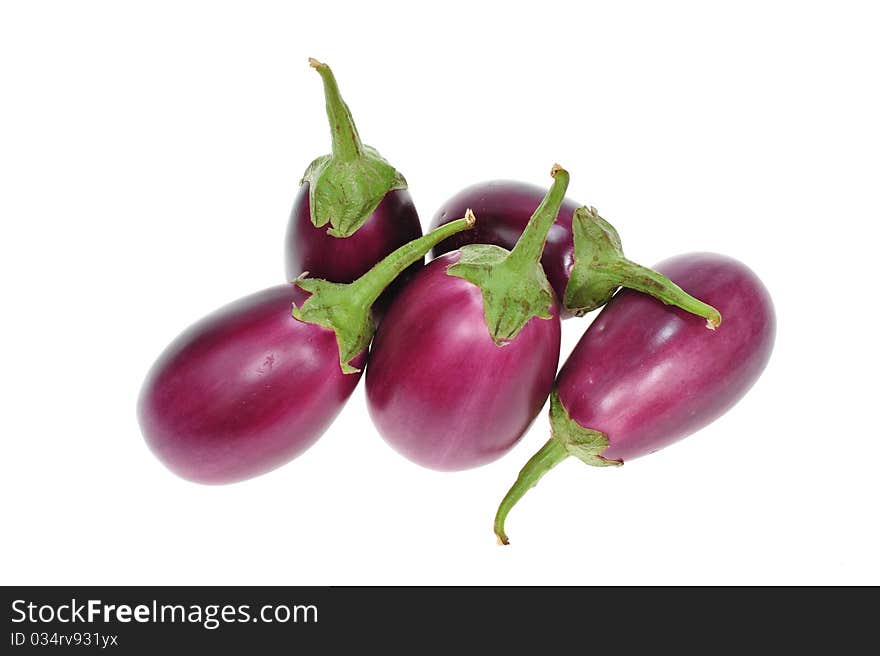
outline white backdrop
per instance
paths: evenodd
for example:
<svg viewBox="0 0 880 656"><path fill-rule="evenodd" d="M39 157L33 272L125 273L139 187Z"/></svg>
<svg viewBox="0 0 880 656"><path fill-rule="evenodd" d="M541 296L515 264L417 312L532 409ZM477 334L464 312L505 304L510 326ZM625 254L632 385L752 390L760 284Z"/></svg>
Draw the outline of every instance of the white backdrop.
<svg viewBox="0 0 880 656"><path fill-rule="evenodd" d="M876 252L880 137L878 17L872 3L583 3L446 2L432 7L412 3L116 2L5 2L0 10L0 271L3 280L0 582L10 584L377 584L880 583L878 493ZM573 174L569 196L595 206L620 230L628 256L647 265L679 252L711 249L741 258L764 279L779 313L776 350L762 379L731 413L684 442L615 470L597 470L570 459L545 478L509 516L510 548L497 547L490 527L496 505L524 461L548 436L545 413L510 454L488 466L455 475L424 470L398 456L378 436L367 417L362 383L336 423L306 455L267 476L227 487L203 487L174 478L150 455L139 433L134 406L143 375L165 344L190 323L228 301L283 280L282 237L299 178L311 158L330 150L320 79L307 65L309 55L331 64L364 138L405 174L425 225L444 198L478 179L506 177L547 185L549 166L557 160ZM565 322L563 359L589 322Z"/></svg>

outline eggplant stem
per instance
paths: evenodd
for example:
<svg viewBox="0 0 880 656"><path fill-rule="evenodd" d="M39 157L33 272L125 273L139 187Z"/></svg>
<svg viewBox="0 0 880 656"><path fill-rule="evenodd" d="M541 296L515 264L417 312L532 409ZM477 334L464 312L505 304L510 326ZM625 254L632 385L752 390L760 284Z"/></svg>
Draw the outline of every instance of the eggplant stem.
<svg viewBox="0 0 880 656"><path fill-rule="evenodd" d="M655 271L624 258L618 264L620 271L620 277L619 284L624 287L648 294L656 298L665 304L674 306L706 319L708 329L713 330L721 324L722 318L718 310L687 293L667 277Z"/></svg>
<svg viewBox="0 0 880 656"><path fill-rule="evenodd" d="M535 453L520 471L517 479L499 505L494 522L494 531L499 543L503 545L509 545L509 540L505 532L505 521L508 514L515 504L524 496L526 492L537 484L541 477L570 455L563 442L555 437L551 437L539 451Z"/></svg>
<svg viewBox="0 0 880 656"><path fill-rule="evenodd" d="M333 155L344 162L354 160L364 155L364 148L347 104L343 101L334 75L329 66L313 58L309 58L309 65L317 71L322 79L324 87L327 114L331 129L332 149Z"/></svg>
<svg viewBox="0 0 880 656"><path fill-rule="evenodd" d="M512 270L524 271L540 262L547 236L552 225L555 221L566 193L569 182L569 173L558 164L554 164L551 170L551 176L554 180L550 189L533 214L514 247L506 259L505 265Z"/></svg>
<svg viewBox="0 0 880 656"><path fill-rule="evenodd" d="M472 209L467 209L464 217L444 225L419 238L405 244L387 256L359 278L350 284L350 291L353 297L357 297L362 305L368 308L375 302L385 289L395 278L432 248L448 237L473 227L477 221Z"/></svg>

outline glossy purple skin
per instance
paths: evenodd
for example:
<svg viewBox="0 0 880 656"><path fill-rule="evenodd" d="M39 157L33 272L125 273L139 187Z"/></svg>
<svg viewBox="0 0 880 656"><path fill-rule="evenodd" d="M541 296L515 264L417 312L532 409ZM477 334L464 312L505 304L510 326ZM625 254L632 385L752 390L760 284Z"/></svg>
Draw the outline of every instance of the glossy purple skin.
<svg viewBox="0 0 880 656"><path fill-rule="evenodd" d="M541 409L551 389L559 357L560 324L555 303L551 319L532 318L512 342L501 348L494 344L485 323L481 290L467 280L446 274L447 267L459 260L457 251L435 259L417 274L394 302L374 338L365 384L370 415L383 438L402 455L419 464L436 470L460 470L482 465L500 457L520 439Z"/></svg>
<svg viewBox="0 0 880 656"><path fill-rule="evenodd" d="M142 432L151 450L171 471L188 480L211 484L230 483L263 474L297 457L317 440L334 419L358 383L361 374L342 374L335 333L322 327L298 321L291 316L292 303L301 304L309 295L290 283L257 292L221 308L187 329L165 349L146 377L139 400L138 413ZM366 352L352 363L360 369L366 361Z"/></svg>
<svg viewBox="0 0 880 656"><path fill-rule="evenodd" d="M481 243L497 245L509 250L513 248L532 215L547 193L546 188L521 182L506 180L496 180L479 183L466 188L445 202L432 219L431 230L462 216L466 209L471 208L478 220L474 229L456 234L437 245L432 251L435 256L458 249L465 244ZM573 252L572 215L582 205L566 198L554 223L549 231L541 262L550 283L559 299L563 299L573 263ZM563 318L570 316L563 311Z"/></svg>
<svg viewBox="0 0 880 656"><path fill-rule="evenodd" d="M723 322L715 331L708 330L704 319L665 305L648 296L625 289L604 308L580 340L560 372L557 381L559 397L569 416L582 426L606 433L610 445L602 454L605 458L627 460L649 454L702 428L731 408L751 387L765 367L772 351L775 335L775 315L771 299L764 285L749 268L734 259L710 253L694 253L671 258L654 267L688 292L720 310Z"/></svg>
<svg viewBox="0 0 880 656"><path fill-rule="evenodd" d="M285 244L286 273L289 281L306 271L313 277L343 283L353 282L394 250L408 242L422 236L421 223L408 190L394 190L387 193L374 212L354 234L346 238L333 237L327 234L328 225L317 229L311 221L309 194L309 184L302 184L295 199L288 225ZM418 261L401 274L397 281L404 281L424 265ZM395 290L402 286L402 282L390 288Z"/></svg>

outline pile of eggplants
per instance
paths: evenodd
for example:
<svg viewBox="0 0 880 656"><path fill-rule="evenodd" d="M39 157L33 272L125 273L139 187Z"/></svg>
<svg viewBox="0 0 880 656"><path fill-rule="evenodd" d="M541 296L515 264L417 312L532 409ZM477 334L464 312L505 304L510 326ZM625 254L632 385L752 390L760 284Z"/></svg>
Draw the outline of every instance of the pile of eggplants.
<svg viewBox="0 0 880 656"><path fill-rule="evenodd" d="M505 523L512 506L550 469L571 455L593 466L617 466L686 437L718 418L744 395L764 370L775 342L775 317L770 295L755 273L736 259L712 253L679 254L649 269L625 257L618 231L594 209L567 198L570 172L554 164L549 188L504 179L476 184L451 197L436 213L425 235L404 177L373 148L363 143L329 66L309 59L322 80L331 137L331 152L310 162L300 182L284 238L287 281L228 304L187 328L161 354L147 374L138 402L138 418L146 443L159 460L180 477L205 484L229 484L266 473L296 458L320 438L351 396L365 370L368 413L384 441L407 459L434 470L453 471L474 468L502 457L523 437L549 398L550 437L526 464L498 507L493 528L500 543L508 544ZM602 308L559 371L561 321Z"/></svg>

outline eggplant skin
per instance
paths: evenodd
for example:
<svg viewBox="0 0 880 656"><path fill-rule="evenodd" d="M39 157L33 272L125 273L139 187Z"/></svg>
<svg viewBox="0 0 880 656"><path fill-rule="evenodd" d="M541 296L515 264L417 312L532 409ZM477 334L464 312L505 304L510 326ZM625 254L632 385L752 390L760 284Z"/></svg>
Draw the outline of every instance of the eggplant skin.
<svg viewBox="0 0 880 656"><path fill-rule="evenodd" d="M301 304L309 295L292 284L282 284L250 295L219 309L187 329L167 347L149 371L138 399L138 417L147 446L171 471L188 480L209 484L231 483L265 473L292 460L311 446L333 421L356 386L361 374L342 374L334 331L298 321L291 316L293 302ZM364 352L352 363L360 369L367 358Z"/></svg>
<svg viewBox="0 0 880 656"><path fill-rule="evenodd" d="M776 327L774 307L766 287L747 266L729 257L710 253L693 253L670 258L654 267L689 293L719 309L723 323L716 330L708 330L704 319L639 293L623 289L602 311L581 338L557 377L559 400L571 418L583 427L604 432L610 443L602 454L605 458L624 461L652 453L699 430L727 411L751 388L766 366L774 345Z"/></svg>
<svg viewBox="0 0 880 656"><path fill-rule="evenodd" d="M476 243L491 244L512 250L532 215L546 195L547 189L536 185L510 180L494 180L475 184L464 189L445 202L435 214L431 223L431 230L460 217L467 208L471 208L477 218L475 229L457 234L441 242L432 252L435 257L459 249L462 245ZM548 279L559 300L563 299L574 259L574 247L572 229L572 216L581 205L566 197L548 234L541 262Z"/></svg>
<svg viewBox="0 0 880 656"><path fill-rule="evenodd" d="M504 346L496 346L485 323L481 289L467 280L447 274L447 267L459 260L458 251L434 259L413 278L391 306L374 339L366 376L366 392L370 416L382 436L395 450L416 463L435 470L453 471L477 467L499 458L517 443L540 411L551 390L559 358L560 324L557 305L553 302L551 319L532 317L512 342Z"/></svg>

